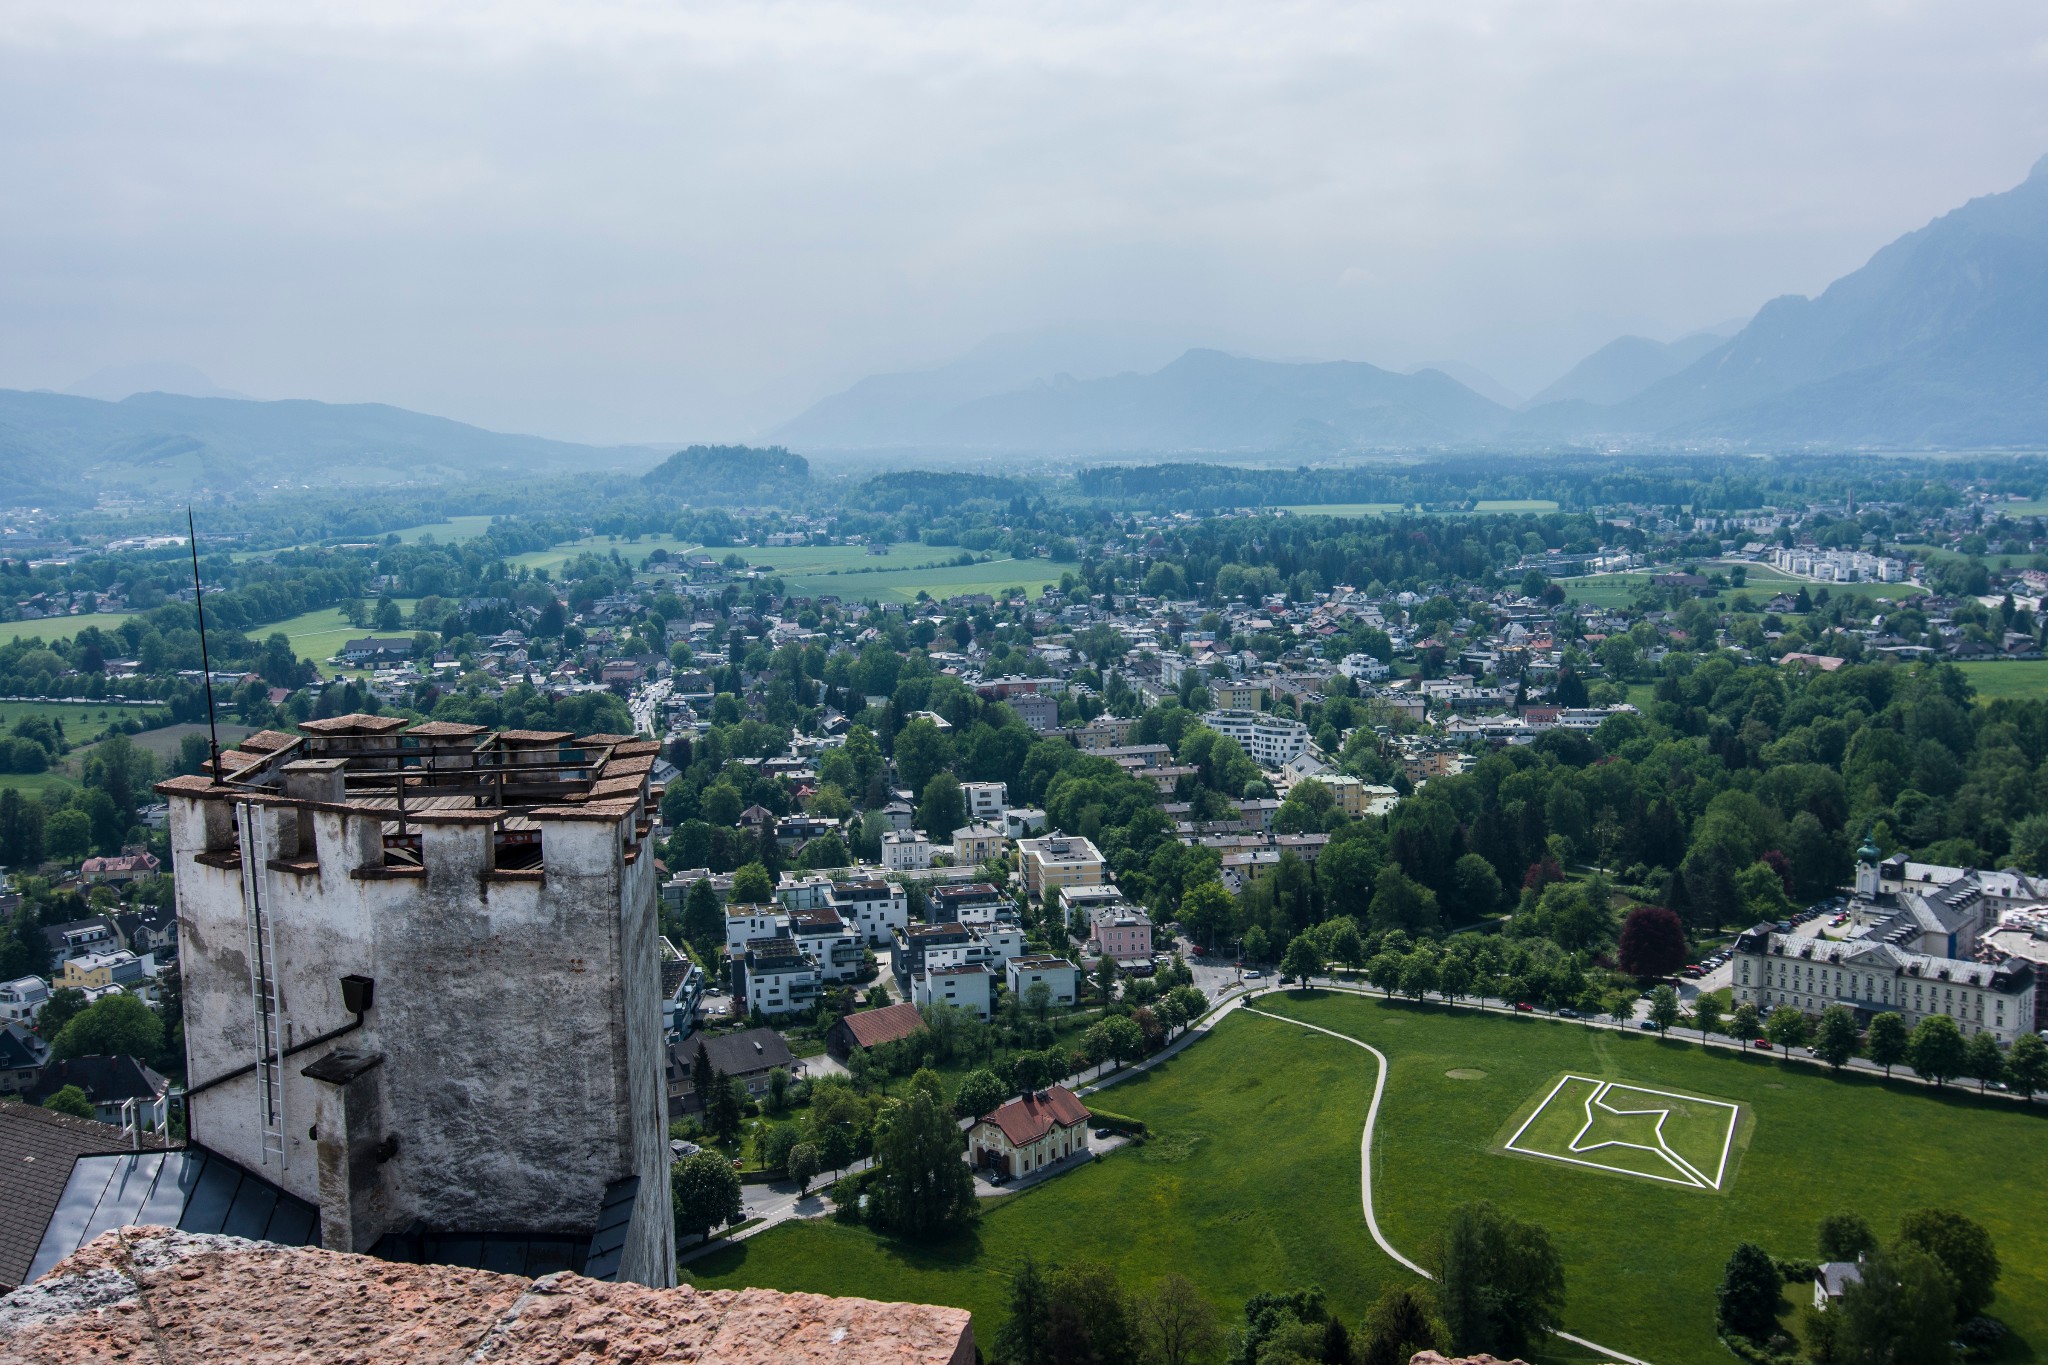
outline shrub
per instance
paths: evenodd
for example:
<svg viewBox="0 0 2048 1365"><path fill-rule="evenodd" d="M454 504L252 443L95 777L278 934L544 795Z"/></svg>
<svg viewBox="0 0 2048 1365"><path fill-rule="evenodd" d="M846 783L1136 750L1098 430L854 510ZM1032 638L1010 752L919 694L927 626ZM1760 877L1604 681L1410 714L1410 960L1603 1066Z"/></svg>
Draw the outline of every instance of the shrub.
<svg viewBox="0 0 2048 1365"><path fill-rule="evenodd" d="M1118 1132L1140 1137L1146 1136L1148 1132L1147 1126L1143 1121L1110 1111L1090 1106L1087 1111L1092 1125L1111 1129Z"/></svg>

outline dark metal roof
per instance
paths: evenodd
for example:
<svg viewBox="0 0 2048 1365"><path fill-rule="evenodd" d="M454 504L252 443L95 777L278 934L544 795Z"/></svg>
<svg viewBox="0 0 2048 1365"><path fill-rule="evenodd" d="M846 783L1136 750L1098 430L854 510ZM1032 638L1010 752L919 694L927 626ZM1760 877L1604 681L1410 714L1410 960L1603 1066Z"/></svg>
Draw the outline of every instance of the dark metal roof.
<svg viewBox="0 0 2048 1365"><path fill-rule="evenodd" d="M133 1139L119 1127L72 1117L25 1104L0 1104L0 1289L25 1282L47 1228L64 1195L76 1160L82 1156L128 1150ZM162 1140L145 1136L143 1146L161 1150Z"/></svg>
<svg viewBox="0 0 2048 1365"><path fill-rule="evenodd" d="M224 1234L290 1246L318 1245L319 1221L315 1207L202 1147L177 1150L77 1157L25 1278L34 1280L101 1232L130 1225L170 1225L186 1232Z"/></svg>

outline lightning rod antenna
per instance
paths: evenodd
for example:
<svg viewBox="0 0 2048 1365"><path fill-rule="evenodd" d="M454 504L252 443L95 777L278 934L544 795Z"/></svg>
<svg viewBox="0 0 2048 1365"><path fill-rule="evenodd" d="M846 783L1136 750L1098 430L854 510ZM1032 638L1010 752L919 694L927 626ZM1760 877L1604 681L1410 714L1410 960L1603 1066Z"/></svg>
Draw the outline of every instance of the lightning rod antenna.
<svg viewBox="0 0 2048 1365"><path fill-rule="evenodd" d="M215 704L211 678L210 658L207 645L203 606L203 593L196 538L196 523L191 507L188 503L188 530L195 596L195 605L202 656L202 673L205 691L210 752L213 784L220 785L224 780L220 761L221 753L218 741Z"/></svg>

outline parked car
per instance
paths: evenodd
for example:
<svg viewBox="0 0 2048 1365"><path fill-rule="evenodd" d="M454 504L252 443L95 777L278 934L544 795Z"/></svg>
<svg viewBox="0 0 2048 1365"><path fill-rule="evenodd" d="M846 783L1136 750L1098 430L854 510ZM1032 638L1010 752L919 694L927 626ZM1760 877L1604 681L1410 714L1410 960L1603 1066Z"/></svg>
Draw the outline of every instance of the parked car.
<svg viewBox="0 0 2048 1365"><path fill-rule="evenodd" d="M1008 1183L1009 1177L1008 1173L999 1169L989 1175L988 1180L992 1186L1001 1186Z"/></svg>
<svg viewBox="0 0 2048 1365"><path fill-rule="evenodd" d="M1772 1050L1773 1045L1768 1039L1762 1038L1757 1038L1752 1041L1752 1046L1759 1050Z"/></svg>
<svg viewBox="0 0 2048 1365"><path fill-rule="evenodd" d="M1775 923L1774 928L1780 932L1790 932L1794 926L1790 920L1780 920Z"/></svg>
<svg viewBox="0 0 2048 1365"><path fill-rule="evenodd" d="M1093 1130L1093 1137L1099 1140L1107 1140L1113 1137L1114 1133L1112 1129L1105 1127L1099 1127Z"/></svg>

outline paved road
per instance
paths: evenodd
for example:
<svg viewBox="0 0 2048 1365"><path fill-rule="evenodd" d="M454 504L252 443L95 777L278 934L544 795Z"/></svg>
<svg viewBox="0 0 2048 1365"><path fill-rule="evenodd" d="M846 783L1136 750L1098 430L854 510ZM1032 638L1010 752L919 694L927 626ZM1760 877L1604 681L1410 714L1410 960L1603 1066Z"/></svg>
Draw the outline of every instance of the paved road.
<svg viewBox="0 0 2048 1365"><path fill-rule="evenodd" d="M635 690L628 699L628 706L637 732L659 738L662 733L658 725L660 707L668 698L672 685L669 679L657 679Z"/></svg>

